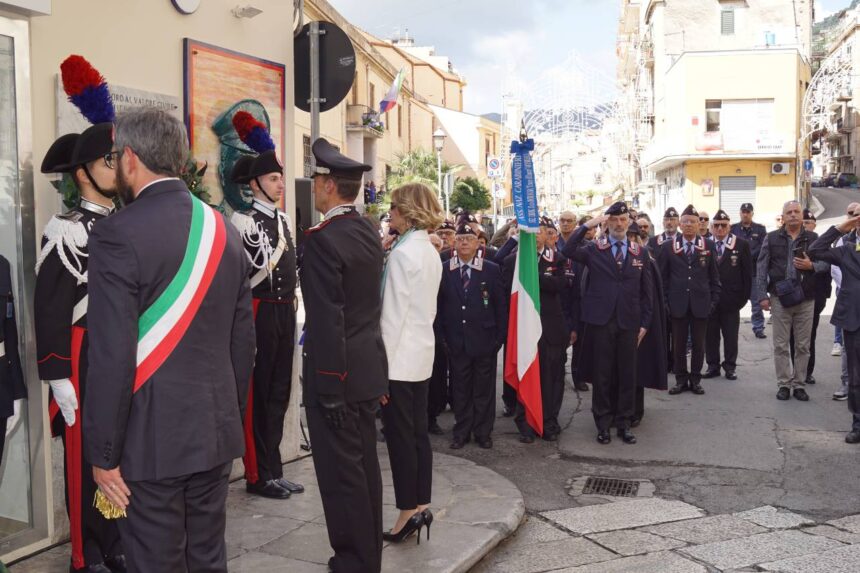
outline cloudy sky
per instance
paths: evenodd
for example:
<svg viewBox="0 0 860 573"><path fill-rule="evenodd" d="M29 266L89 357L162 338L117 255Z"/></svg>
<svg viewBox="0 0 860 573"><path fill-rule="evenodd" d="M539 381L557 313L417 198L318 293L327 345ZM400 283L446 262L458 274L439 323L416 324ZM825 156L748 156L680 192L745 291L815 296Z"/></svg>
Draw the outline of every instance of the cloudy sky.
<svg viewBox="0 0 860 573"><path fill-rule="evenodd" d="M477 114L501 111L501 100L504 78L512 73L527 81L559 65L574 51L610 77L615 73L615 42L620 1L616 0L443 0L434 0L433 4L426 0L329 0L346 19L380 38L390 39L407 28L417 44L436 46L437 54L448 56L468 83L465 93L465 110ZM816 17L820 19L850 4L851 0L816 0Z"/></svg>

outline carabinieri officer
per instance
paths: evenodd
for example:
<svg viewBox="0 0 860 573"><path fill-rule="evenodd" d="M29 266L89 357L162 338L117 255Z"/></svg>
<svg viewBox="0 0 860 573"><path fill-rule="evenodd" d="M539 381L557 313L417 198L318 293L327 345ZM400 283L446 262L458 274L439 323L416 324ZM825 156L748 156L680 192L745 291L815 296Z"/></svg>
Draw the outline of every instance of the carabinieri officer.
<svg viewBox="0 0 860 573"><path fill-rule="evenodd" d="M34 305L39 378L50 385L52 397L49 408L49 416L53 435L62 437L64 449L66 503L70 525L72 571L126 571L116 522L105 519L92 505L96 489L92 467L83 457L82 425L84 398L87 392L89 335L87 325L88 295L88 241L94 226L113 213L116 190L115 156L112 152L112 124L101 121L79 134L66 134L57 139L47 152L41 167L41 172L69 174L79 194L79 204L64 214L55 215L44 228L41 253L37 263L37 276Z"/></svg>
<svg viewBox="0 0 860 573"><path fill-rule="evenodd" d="M273 142L260 137L255 140L247 137L248 125L253 124L261 134L266 132L263 124L255 121L247 112L239 111L232 119L242 140L248 144L266 140L266 146L256 157L244 156L237 161L231 172L233 183L249 185L254 197L252 207L247 213L235 212L230 220L240 231L251 268L250 282L252 289L257 352L244 423L246 448L244 458L247 492L269 498L284 499L304 491L304 486L284 479L280 450L286 411L291 397L293 356L295 347L297 266L296 252L290 232L291 220L279 207L285 189L282 165L276 155Z"/></svg>
<svg viewBox="0 0 860 573"><path fill-rule="evenodd" d="M316 161L313 190L315 209L324 215L322 222L307 231L300 277L306 312L306 330L303 367L304 404L313 447L313 460L323 505L330 543L336 554L328 562L333 572L377 573L381 568L382 538L382 485L377 453L375 421L380 399L388 390L387 360L380 327L383 251L378 234L370 222L359 214L354 203L360 190L363 173L372 168L342 155L326 139L317 139L312 148Z"/></svg>

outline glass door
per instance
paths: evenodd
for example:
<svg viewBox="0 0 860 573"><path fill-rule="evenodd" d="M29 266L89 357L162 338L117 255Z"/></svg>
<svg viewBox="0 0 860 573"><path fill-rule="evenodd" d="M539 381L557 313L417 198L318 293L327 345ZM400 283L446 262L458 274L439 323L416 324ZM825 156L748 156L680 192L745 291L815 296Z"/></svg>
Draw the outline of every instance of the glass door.
<svg viewBox="0 0 860 573"><path fill-rule="evenodd" d="M0 557L10 560L47 537L46 461L43 444L43 392L35 374L31 300L34 282L35 240L33 225L34 213L32 178L30 99L29 24L27 20L0 16L0 254L10 262L15 315L17 320L19 336L18 345L30 399L24 402L18 420L8 424L4 433L5 445L0 463Z"/></svg>

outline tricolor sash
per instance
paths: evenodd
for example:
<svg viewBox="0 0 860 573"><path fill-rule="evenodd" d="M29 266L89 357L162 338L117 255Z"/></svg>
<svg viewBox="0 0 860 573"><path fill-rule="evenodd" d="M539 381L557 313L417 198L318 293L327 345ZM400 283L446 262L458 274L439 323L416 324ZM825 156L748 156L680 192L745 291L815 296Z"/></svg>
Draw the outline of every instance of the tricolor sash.
<svg viewBox="0 0 860 573"><path fill-rule="evenodd" d="M137 368L133 391L137 392L167 359L179 343L196 315L213 279L223 255L226 241L226 233L223 219L211 208L192 196L192 220L186 250L178 271L162 294L140 317L137 353Z"/></svg>

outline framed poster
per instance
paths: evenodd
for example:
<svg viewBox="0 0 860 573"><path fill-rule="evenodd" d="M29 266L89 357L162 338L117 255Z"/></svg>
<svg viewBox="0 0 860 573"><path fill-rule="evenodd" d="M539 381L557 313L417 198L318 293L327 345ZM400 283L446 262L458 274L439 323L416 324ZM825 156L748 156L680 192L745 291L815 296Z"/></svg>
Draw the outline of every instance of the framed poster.
<svg viewBox="0 0 860 573"><path fill-rule="evenodd" d="M190 39L183 39L184 62L184 116L193 155L200 162L206 161L209 165L203 181L209 189L213 202L220 203L224 197L223 176L232 166L220 165L224 146L236 145L235 132L228 133L230 124L221 117L242 100L253 100L261 105L264 112L254 115L268 125L279 157L284 161L285 135L283 127L286 97L285 90L285 65ZM220 117L219 125L221 134L213 128Z"/></svg>

